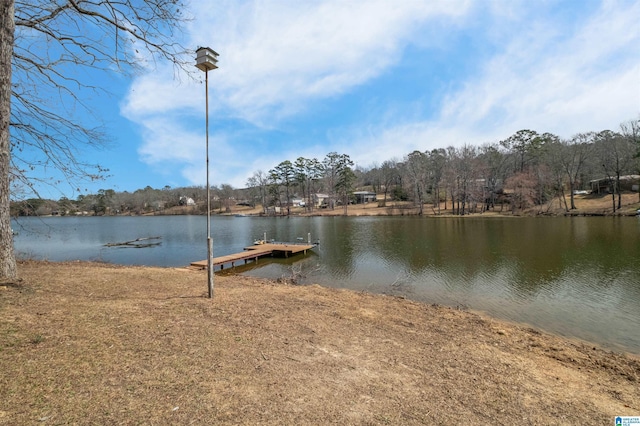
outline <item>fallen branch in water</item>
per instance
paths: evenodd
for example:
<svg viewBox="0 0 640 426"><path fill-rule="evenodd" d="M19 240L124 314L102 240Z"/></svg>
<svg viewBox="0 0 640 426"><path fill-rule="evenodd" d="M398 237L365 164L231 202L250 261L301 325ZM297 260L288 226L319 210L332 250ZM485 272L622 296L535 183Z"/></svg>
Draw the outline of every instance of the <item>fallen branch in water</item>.
<svg viewBox="0 0 640 426"><path fill-rule="evenodd" d="M161 236L157 236L155 237L144 237L138 238L134 240L129 241L112 243L107 243L103 245L106 247L126 247L141 248L154 246L162 244L160 242L146 243L141 243L144 241L161 239Z"/></svg>

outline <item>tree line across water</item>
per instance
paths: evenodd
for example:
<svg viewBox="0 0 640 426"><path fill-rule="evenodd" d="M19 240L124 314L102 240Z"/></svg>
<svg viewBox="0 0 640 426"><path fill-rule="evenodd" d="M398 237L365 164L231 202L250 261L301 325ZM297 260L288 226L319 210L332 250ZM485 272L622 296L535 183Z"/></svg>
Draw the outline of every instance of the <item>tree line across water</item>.
<svg viewBox="0 0 640 426"><path fill-rule="evenodd" d="M466 144L460 147L453 146L426 151L417 150L406 155L401 160L391 159L369 167L352 169L353 163L347 154L329 153L322 161L300 157L294 162L286 160L268 172L256 171L248 181L248 186L254 197L261 200L263 206L278 205L290 206L292 196L302 197L308 210L317 208L312 196L319 192L326 192L329 209L339 203L346 209L352 198L353 189L368 189L381 195L380 204L384 205L388 199L412 201L421 215L428 204L436 210L446 207L455 214L463 215L472 212L508 207L514 211L548 203L556 198L566 211L575 208L574 194L580 190L591 189L591 185L611 193L614 212L621 207L621 196L627 176L631 175L629 189L638 191L640 168L640 120L632 120L621 124L619 132L609 131L579 133L569 139L563 139L551 133L541 133L531 130L521 130L501 141L477 146Z"/></svg>
<svg viewBox="0 0 640 426"><path fill-rule="evenodd" d="M388 200L412 202L420 215L427 207L436 210L446 208L451 213L462 215L473 212L506 208L515 211L548 204L555 199L567 211L575 208L574 195L581 190L601 189L610 194L613 211L620 208L622 190L637 190L640 168L640 119L622 123L618 132L610 131L579 133L569 139L562 139L555 135L528 130L521 130L501 141L478 146L467 145L423 151L416 150L399 159L391 159L369 167L355 167L348 154L328 153L323 160L300 157L293 161L286 159L268 171L256 170L248 180L246 188L235 188L227 184L211 187L212 209L223 212L229 211L234 204L261 205L266 214L268 207L280 207L281 214L289 214L294 199L308 211L320 208L349 208L355 190L367 190L379 194L378 203L383 206ZM146 188L131 192L117 192L111 189L101 190L96 194L80 195L75 201L64 198L56 201L35 199L12 203L12 215L75 214L140 214L162 211L180 206L185 208L177 211L199 214L206 212L206 188L201 186L174 188L167 186L161 189ZM317 194L323 194L321 206Z"/></svg>

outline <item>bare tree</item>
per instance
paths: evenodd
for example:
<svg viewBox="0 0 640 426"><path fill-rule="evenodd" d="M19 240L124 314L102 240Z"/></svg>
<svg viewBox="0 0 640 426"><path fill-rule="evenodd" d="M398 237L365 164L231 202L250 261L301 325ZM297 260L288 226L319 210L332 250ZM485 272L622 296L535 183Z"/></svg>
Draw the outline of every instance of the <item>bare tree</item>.
<svg viewBox="0 0 640 426"><path fill-rule="evenodd" d="M636 170L640 175L640 118L636 119L625 122L620 125L623 136L629 140L636 147L635 160ZM639 202L640 200L640 189L638 192Z"/></svg>
<svg viewBox="0 0 640 426"><path fill-rule="evenodd" d="M10 213L10 178L12 174L10 169L11 161L10 150L11 145L9 128L10 124L11 102L11 91L12 69L11 62L14 38L14 5L12 1L0 1L0 8L0 279L14 279L17 275L17 270L13 248L13 234L11 230Z"/></svg>
<svg viewBox="0 0 640 426"><path fill-rule="evenodd" d="M343 172L345 167L351 167L353 163L347 154L339 154L336 152L329 152L322 162L322 165L324 173L325 185L329 193L329 207L333 210L335 207L336 194L339 185L343 185L339 188L344 189L345 176L347 175L339 176L341 172ZM352 177L348 176L349 186L353 183ZM349 170L353 173L353 170Z"/></svg>
<svg viewBox="0 0 640 426"><path fill-rule="evenodd" d="M398 161L394 160L387 160L382 163L380 168L381 180L381 185L384 189L384 196L382 206L386 206L387 197L388 191L391 186L397 179L399 173L397 167Z"/></svg>
<svg viewBox="0 0 640 426"><path fill-rule="evenodd" d="M217 191L216 191L220 200L220 211L222 211L223 207L225 212L231 212L231 206L235 204L235 189L229 184L221 184Z"/></svg>
<svg viewBox="0 0 640 426"><path fill-rule="evenodd" d="M0 5L0 73L2 80L0 99L0 234L0 278L11 278L17 275L10 231L9 196L12 181L18 181L35 191L35 170L56 168L68 182L101 179L108 171L100 166L83 162L79 154L83 146L96 147L106 140L104 130L80 119L71 112L78 109L91 114L91 106L86 103L84 96L87 92L104 93L103 89L92 84L98 77L105 77L115 69L119 73L127 73L161 60L168 60L176 66L186 68L189 52L175 41L185 19L183 2L177 0L3 0ZM47 181L55 187L59 182Z"/></svg>
<svg viewBox="0 0 640 426"><path fill-rule="evenodd" d="M585 165L591 154L593 147L593 140L596 135L592 132L587 133L580 133L576 135L570 140L561 142L562 149L560 151L560 156L559 160L568 179L570 192L570 204L572 211L576 209L574 198L574 194L578 179Z"/></svg>
<svg viewBox="0 0 640 426"><path fill-rule="evenodd" d="M477 176L477 147L466 144L459 148L447 147L447 161L444 174L444 178L448 181L449 191L452 204L452 208L457 214L462 215L467 214L471 203L477 201L477 184L476 180Z"/></svg>
<svg viewBox="0 0 640 426"><path fill-rule="evenodd" d="M506 179L507 169L507 157L499 144L484 144L479 149L479 158L481 161L481 173L484 178L483 187L487 189L483 201L485 206L482 210L494 209L498 192L503 188Z"/></svg>
<svg viewBox="0 0 640 426"><path fill-rule="evenodd" d="M262 170L257 170L247 181L247 185L250 189L250 193L254 195L254 199L256 191L262 205L263 213L267 213L267 197L269 180L269 176L265 174Z"/></svg>
<svg viewBox="0 0 640 426"><path fill-rule="evenodd" d="M558 198L560 207L564 208L565 212L569 212L569 205L567 204L565 190L565 172L562 159L562 154L565 149L559 138L558 139L550 142L547 147L546 156L546 162L548 165L552 181L552 185L553 199L548 203L547 212L552 206L554 198Z"/></svg>
<svg viewBox="0 0 640 426"><path fill-rule="evenodd" d="M636 147L630 139L624 137L620 134L608 130L604 130L596 135L595 147L600 159L603 170L606 176L611 182L611 188L613 212L622 207L622 200L620 182L622 174L628 172L632 167L632 162L636 151ZM617 207L616 204L616 194L617 196Z"/></svg>
<svg viewBox="0 0 640 426"><path fill-rule="evenodd" d="M414 205L415 203L418 207L418 214L423 216L424 201L424 197L426 190L428 171L428 158L425 153L416 150L406 156L404 162L407 178L413 192Z"/></svg>
<svg viewBox="0 0 640 426"><path fill-rule="evenodd" d="M523 210L531 207L534 203L536 192L536 177L533 171L529 170L528 172L520 172L513 175L508 178L505 183L505 187L511 189L511 201L512 213L514 213L518 210Z"/></svg>
<svg viewBox="0 0 640 426"><path fill-rule="evenodd" d="M446 162L446 151L443 149L435 149L428 153L428 185L431 192L433 207L440 215L440 209L441 193L440 193L444 170ZM444 197L446 200L446 192Z"/></svg>

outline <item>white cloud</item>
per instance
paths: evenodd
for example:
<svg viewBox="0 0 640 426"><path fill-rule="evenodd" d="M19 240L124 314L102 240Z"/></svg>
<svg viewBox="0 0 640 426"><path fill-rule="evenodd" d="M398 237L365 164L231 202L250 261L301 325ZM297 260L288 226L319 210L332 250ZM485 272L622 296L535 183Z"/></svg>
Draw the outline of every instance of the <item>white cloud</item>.
<svg viewBox="0 0 640 426"><path fill-rule="evenodd" d="M453 18L463 15L468 8L468 1L444 2L424 2L420 1L392 2L381 0L362 2L347 2L336 0L305 2L257 1L212 3L202 0L192 2L195 19L189 27L193 46L206 45L220 53L219 69L210 74L210 111L213 116L228 117L245 120L259 127L268 127L284 117L289 117L306 108L310 102L341 95L377 76L399 60L403 50L422 23L429 18ZM192 83L175 84L171 70L161 68L134 80L121 112L142 127L144 142L139 151L143 162L160 166L170 162L184 164L183 174L193 182L201 182L201 169L191 152L204 137L185 130L179 119L186 122L202 108L202 90ZM243 165L274 162L272 166L283 160L282 151L266 156L278 161L262 161L262 154L248 162L244 151L229 154L216 170L232 169L238 155L245 159ZM303 147L295 156L305 155Z"/></svg>
<svg viewBox="0 0 640 426"><path fill-rule="evenodd" d="M121 113L131 120L135 121L147 116L170 114L180 111L192 114L204 107L204 89L199 90L195 81L190 80L176 81L173 76L173 71L167 67L161 67L148 74L137 77L130 86L129 91L121 106Z"/></svg>
<svg viewBox="0 0 640 426"><path fill-rule="evenodd" d="M421 150L500 140L523 128L554 132L566 138L575 132L610 128L640 113L638 79L640 68L639 2L604 2L594 15L569 21L548 14L555 2L532 5L527 2L490 2L486 8L474 2L420 1L347 1L333 0L305 2L228 0L214 3L196 0L192 4L196 17L189 29L192 46L207 45L220 53L219 68L210 74L210 112L212 119L212 145L217 149L212 156L214 182L242 186L255 170L267 170L284 160L302 156L320 158L332 150L347 153L361 166ZM467 76L449 85L458 89L435 101L437 113L426 117L415 104L403 105L399 99L369 123L330 123L320 140L264 151L263 144L257 143L236 127L251 128L259 139L261 130L282 131L281 126L298 127L297 116L323 110L322 102L329 100L335 104L348 97L359 85L370 84L401 62L409 45L423 51L448 43L447 37L463 33L486 50L483 63L477 63ZM203 184L204 160L202 155L204 91L202 85L187 81L174 83L172 70L157 71L135 79L121 111L143 129L144 142L139 151L143 161L159 168L171 164L193 183ZM469 52L457 51L440 54L464 55Z"/></svg>
<svg viewBox="0 0 640 426"><path fill-rule="evenodd" d="M423 121L401 122L396 125L377 129L379 136L361 136L351 149L357 152L354 157L365 166L382 158L401 157L415 149L424 150L467 143L476 144L499 141L524 128L555 133L562 137L569 137L579 132L609 129L616 130L621 122L636 117L640 111L640 31L636 23L640 15L640 3L624 4L605 2L602 8L584 23L565 23L566 27L558 28L554 22L522 15L519 30L513 32L501 51L483 66L479 75L468 78L462 90L450 94L443 100L439 116Z"/></svg>
<svg viewBox="0 0 640 426"><path fill-rule="evenodd" d="M251 2L226 2L224 14L203 17L191 31L194 37L198 34L210 34L213 45L219 40L220 65L218 81L214 89L224 104L243 119L264 125L273 119L294 114L305 106L307 102L342 94L378 75L396 62L417 28L427 19L437 17L457 17L468 8L466 2L429 2L415 1L393 2L382 0L364 2L328 0L309 2L259 1ZM199 7L196 1L193 7L207 10L208 2Z"/></svg>

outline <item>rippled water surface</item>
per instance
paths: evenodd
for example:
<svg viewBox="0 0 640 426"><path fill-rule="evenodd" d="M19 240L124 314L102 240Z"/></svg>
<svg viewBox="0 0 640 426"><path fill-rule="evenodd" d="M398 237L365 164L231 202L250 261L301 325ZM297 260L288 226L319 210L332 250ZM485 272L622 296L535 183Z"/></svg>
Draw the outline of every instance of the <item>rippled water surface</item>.
<svg viewBox="0 0 640 426"><path fill-rule="evenodd" d="M274 218L216 217L211 221L215 256L236 252L263 236L283 241L306 240L309 233L314 241L320 238L320 244L310 256L270 261L238 269L245 274L273 278L297 274L303 282L404 296L417 300L485 311L496 317L525 323L557 333L596 342L614 348L640 353L640 218L463 218L353 217ZM82 259L127 264L166 266L182 266L206 258L206 218L199 216L151 217L27 218L14 223L16 250L24 256L54 260ZM161 235L160 246L139 249L107 247L103 244Z"/></svg>

